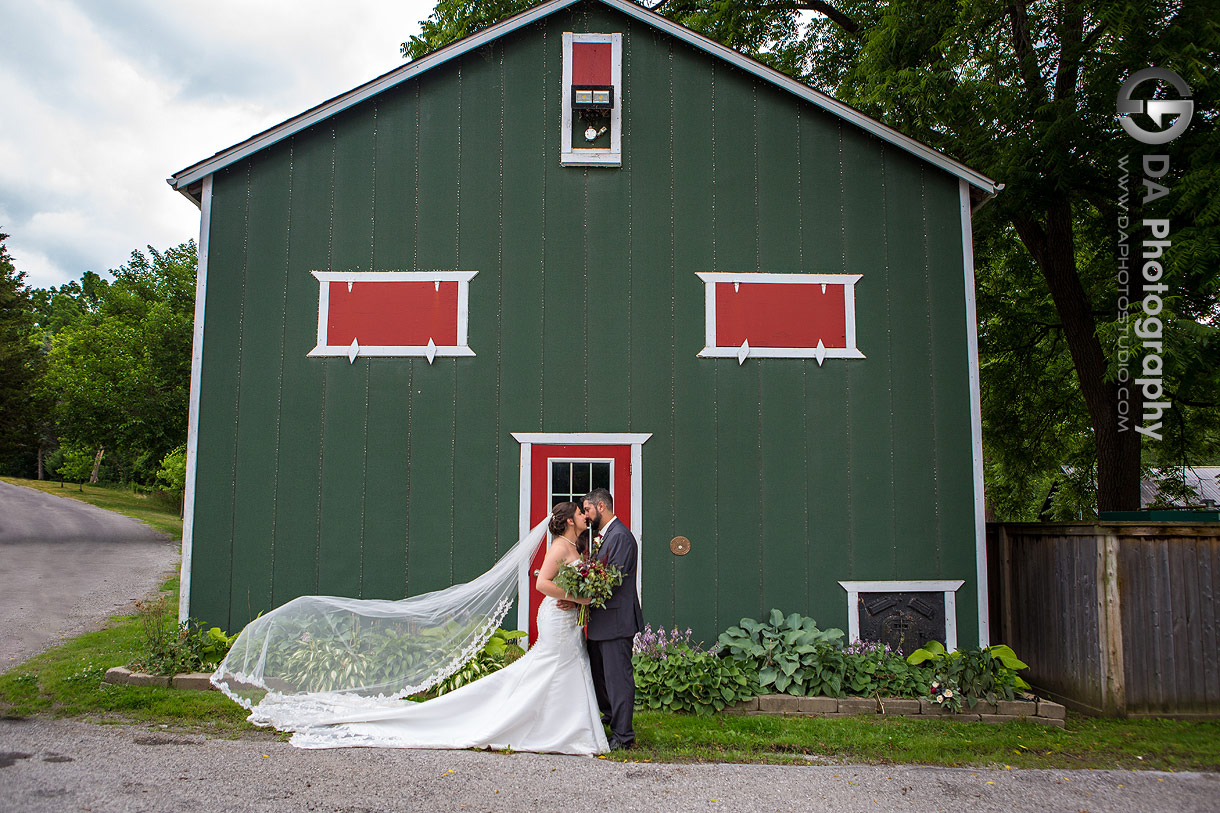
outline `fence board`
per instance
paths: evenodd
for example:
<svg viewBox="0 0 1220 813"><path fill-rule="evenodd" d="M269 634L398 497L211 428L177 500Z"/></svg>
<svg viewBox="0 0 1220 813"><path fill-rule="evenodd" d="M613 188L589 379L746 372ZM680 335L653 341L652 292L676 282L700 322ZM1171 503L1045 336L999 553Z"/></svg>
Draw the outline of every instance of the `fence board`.
<svg viewBox="0 0 1220 813"><path fill-rule="evenodd" d="M1205 524L1152 523L1060 524L1010 523L989 528L990 589L993 593L991 624L1030 666L1027 679L1037 688L1087 712L1146 715L1220 716L1220 526Z"/></svg>

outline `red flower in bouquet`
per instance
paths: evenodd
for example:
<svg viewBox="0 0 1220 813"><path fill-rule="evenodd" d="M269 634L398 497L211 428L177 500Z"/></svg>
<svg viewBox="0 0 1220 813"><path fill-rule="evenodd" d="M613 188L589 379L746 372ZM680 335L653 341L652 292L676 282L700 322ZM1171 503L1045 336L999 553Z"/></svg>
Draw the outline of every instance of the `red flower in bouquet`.
<svg viewBox="0 0 1220 813"><path fill-rule="evenodd" d="M591 599L588 605L579 605L578 624L583 625L587 623L589 608L602 608L611 595L614 588L622 583L623 576L620 570L614 565L597 560L582 557L574 562L561 566L553 581L570 596Z"/></svg>

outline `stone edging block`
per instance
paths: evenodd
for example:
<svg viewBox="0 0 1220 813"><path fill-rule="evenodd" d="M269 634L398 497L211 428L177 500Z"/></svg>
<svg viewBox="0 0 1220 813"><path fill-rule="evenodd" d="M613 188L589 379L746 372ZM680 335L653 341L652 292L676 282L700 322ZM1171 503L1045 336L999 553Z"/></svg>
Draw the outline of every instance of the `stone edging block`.
<svg viewBox="0 0 1220 813"><path fill-rule="evenodd" d="M951 713L949 709L926 698L862 698L798 697L787 695L763 695L724 709L723 713L732 715L837 718L864 715L882 715L887 717L944 718L956 721L998 723L1026 720L1060 728L1065 728L1066 710L1062 705L1041 699L1035 700L1000 701L995 704L979 702L973 708L965 707L960 713Z"/></svg>
<svg viewBox="0 0 1220 813"><path fill-rule="evenodd" d="M210 681L211 673L185 673L172 676L151 675L132 671L125 667L114 667L107 670L104 678L104 682L115 684L199 690L215 690Z"/></svg>

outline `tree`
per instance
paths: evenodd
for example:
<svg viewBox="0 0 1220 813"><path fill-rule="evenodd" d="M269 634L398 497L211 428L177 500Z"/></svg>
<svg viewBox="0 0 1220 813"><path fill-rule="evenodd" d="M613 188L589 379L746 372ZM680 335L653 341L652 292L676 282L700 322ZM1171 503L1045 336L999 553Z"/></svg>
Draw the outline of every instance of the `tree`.
<svg viewBox="0 0 1220 813"><path fill-rule="evenodd" d="M3 243L9 235L0 234L0 468L12 472L25 470L36 453L40 405L37 396L37 383L43 367L43 355L35 339L35 321L30 289L24 285L25 273L17 270Z"/></svg>
<svg viewBox="0 0 1220 813"><path fill-rule="evenodd" d="M128 263L113 272L114 281L108 284L95 275L86 274L82 286L68 285L41 296L51 349L46 385L55 397L55 413L61 440L74 448L102 449L121 480L154 483L162 458L185 441L188 406L196 260L194 241L160 252L149 246L149 256L134 251Z"/></svg>
<svg viewBox="0 0 1220 813"><path fill-rule="evenodd" d="M903 0L882 4L859 0L825 2L663 0L652 9L812 85L1006 184L1005 190L977 214L975 232L989 493L1013 509L1038 504L1031 487L1086 473L1097 491L1079 481L1080 500L1100 510L1136 510L1140 499L1140 404L1120 382L1124 315L1119 313L1115 249L1120 159L1138 146L1116 126L1116 93L1127 75L1150 64L1169 67L1186 79L1194 94L1196 123L1164 149L1174 170L1162 181L1179 191L1171 200L1149 203L1150 217L1172 217L1175 247L1166 260L1165 383L1172 406L1161 442L1147 444L1147 457L1215 455L1220 388L1217 376L1217 268L1220 263L1220 175L1215 130L1220 21L1203 3L1127 0L1061 3ZM530 6L533 2L441 0L418 37L403 45L404 56L415 57ZM1145 354L1137 339L1126 372L1139 372ZM1142 194L1136 167L1131 199ZM1132 203L1131 222L1140 223L1140 206ZM1032 435L1041 444L1031 451L1025 443ZM801 12L816 13L806 26Z"/></svg>

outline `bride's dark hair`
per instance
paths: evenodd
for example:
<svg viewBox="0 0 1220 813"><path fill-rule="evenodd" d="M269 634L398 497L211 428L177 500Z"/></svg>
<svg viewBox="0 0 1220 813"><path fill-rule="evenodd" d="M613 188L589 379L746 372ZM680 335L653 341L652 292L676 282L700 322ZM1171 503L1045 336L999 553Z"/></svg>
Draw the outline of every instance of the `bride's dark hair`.
<svg viewBox="0 0 1220 813"><path fill-rule="evenodd" d="M572 502L562 502L557 504L553 507L549 527L550 532L554 535L560 535L566 530L567 522L579 511L579 506Z"/></svg>

